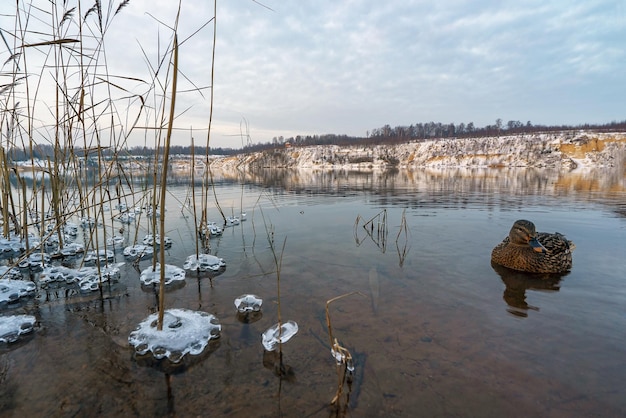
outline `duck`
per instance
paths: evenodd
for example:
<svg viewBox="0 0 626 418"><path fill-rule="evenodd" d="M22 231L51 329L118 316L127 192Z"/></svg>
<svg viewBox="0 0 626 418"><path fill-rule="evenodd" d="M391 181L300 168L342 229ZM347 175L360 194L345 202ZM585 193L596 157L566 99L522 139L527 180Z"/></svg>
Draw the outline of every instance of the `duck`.
<svg viewBox="0 0 626 418"><path fill-rule="evenodd" d="M575 248L574 244L559 233L537 233L533 222L526 220L516 220L513 225L507 237L493 249L491 256L492 263L506 267L513 270L531 273L566 273L572 269L572 252Z"/></svg>

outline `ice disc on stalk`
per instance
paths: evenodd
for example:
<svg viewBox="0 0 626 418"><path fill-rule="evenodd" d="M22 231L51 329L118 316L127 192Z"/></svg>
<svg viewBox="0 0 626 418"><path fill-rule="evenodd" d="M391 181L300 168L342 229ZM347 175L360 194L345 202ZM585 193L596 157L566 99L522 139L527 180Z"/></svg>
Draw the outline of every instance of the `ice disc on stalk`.
<svg viewBox="0 0 626 418"><path fill-rule="evenodd" d="M142 284L148 286L154 284L159 284L160 280L161 269L161 265L157 262L155 269L149 267L142 271L140 276L140 280ZM174 282L184 281L185 277L185 270L179 267L167 264L165 264L165 271L164 276L166 285L170 284Z"/></svg>
<svg viewBox="0 0 626 418"><path fill-rule="evenodd" d="M291 320L281 324L278 323L267 329L262 335L262 341L264 348L268 351L274 351L277 347L279 343L285 343L295 335L298 331L298 324Z"/></svg>
<svg viewBox="0 0 626 418"><path fill-rule="evenodd" d="M256 312L260 311L262 303L262 299L255 295L251 294L244 294L235 299L234 303L238 311L242 313L249 312Z"/></svg>
<svg viewBox="0 0 626 418"><path fill-rule="evenodd" d="M157 359L167 358L174 363L180 362L186 354L197 355L203 352L211 339L220 338L221 326L215 316L206 312L183 309L168 309L164 313L162 330L158 330L158 313L154 313L141 322L135 330L130 333L128 341L134 347L137 354L144 355L150 352Z"/></svg>

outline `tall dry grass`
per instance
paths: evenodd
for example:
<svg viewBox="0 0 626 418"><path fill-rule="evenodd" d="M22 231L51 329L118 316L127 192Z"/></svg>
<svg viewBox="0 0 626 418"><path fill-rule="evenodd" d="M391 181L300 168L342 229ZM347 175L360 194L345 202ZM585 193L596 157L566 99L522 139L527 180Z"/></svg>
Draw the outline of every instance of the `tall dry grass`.
<svg viewBox="0 0 626 418"><path fill-rule="evenodd" d="M159 216L152 216L151 230L164 238L169 149L176 118L177 79L182 70L179 66L179 20L183 4L179 1L172 25L153 18L159 29L170 39L162 46L158 34L156 47L139 44L137 58L145 63L146 70L139 74L122 74L113 70L109 60L109 51L129 46L109 43L108 36L116 27L116 20L132 6L132 1L95 0L87 9L81 0L58 2L35 1L15 2L11 11L6 10L0 25L1 43L0 58L3 64L0 70L0 207L0 233L5 237L18 235L26 240L27 252L21 258L34 251L43 251L44 246L29 248L29 232L43 242L56 234L60 247L64 245L63 225L76 217L92 220L105 228L87 227L87 250L107 249L106 238L113 236L118 229L113 211L107 212L103 207L121 205L147 207L160 211ZM155 150L153 157L147 160L134 160L127 150L135 137L144 137L144 145ZM207 167L213 108L213 78L216 28L214 24L211 79L211 108L207 130L205 163ZM152 261L165 265L164 241ZM207 196L211 180L207 169L202 190L203 197ZM187 40L215 19L212 15L201 27L194 30ZM143 184L136 182L137 170L132 166L141 168ZM159 308L163 311L164 293L161 285ZM49 224L55 225L51 232L46 231ZM206 203L201 213L206 219ZM185 94L195 94L192 87Z"/></svg>

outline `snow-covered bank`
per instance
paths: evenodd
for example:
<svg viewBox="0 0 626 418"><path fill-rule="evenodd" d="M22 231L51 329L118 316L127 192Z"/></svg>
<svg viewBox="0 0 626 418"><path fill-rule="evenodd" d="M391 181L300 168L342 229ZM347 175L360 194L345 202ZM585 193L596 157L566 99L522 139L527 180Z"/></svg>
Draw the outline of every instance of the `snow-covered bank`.
<svg viewBox="0 0 626 418"><path fill-rule="evenodd" d="M283 168L372 170L450 167L531 167L570 170L588 168L622 167L626 161L626 133L596 133L579 131L571 132L456 139L439 139L390 145L353 146L343 147L333 145L301 147L288 147L232 157L219 158L212 162L212 168L230 169L255 168Z"/></svg>

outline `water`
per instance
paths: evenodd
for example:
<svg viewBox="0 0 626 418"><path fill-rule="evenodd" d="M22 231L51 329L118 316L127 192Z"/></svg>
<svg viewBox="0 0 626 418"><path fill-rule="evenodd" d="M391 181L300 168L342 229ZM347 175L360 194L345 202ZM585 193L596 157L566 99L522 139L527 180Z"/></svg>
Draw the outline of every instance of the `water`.
<svg viewBox="0 0 626 418"><path fill-rule="evenodd" d="M243 185L220 180L216 192L227 217L247 212L247 221L224 229L222 236L211 238L212 254L225 260L227 269L214 277L187 272L185 280L166 291L165 307L207 312L218 318L222 334L199 356L187 356L177 367L169 368L135 360L127 336L158 307L154 287L140 285L140 272L151 265L149 260L140 261L137 270L130 262L121 267L121 279L103 292L77 293L50 290L16 307L2 310L1 315L29 314L38 318L34 333L0 350L0 416L335 416L329 405L337 390L337 361L331 349L326 313L327 301L348 294L328 305L333 337L350 352L354 368L349 396L340 398L348 416L370 417L457 416L622 416L626 414L625 357L626 295L622 274L626 269L626 198L624 177L599 174L563 176L541 171L457 171L401 173L376 176L353 173L294 173L252 178ZM557 280L529 280L527 276L498 272L490 264L491 249L505 237L514 221L521 218L532 220L539 231L563 233L576 244L573 271ZM168 264L180 266L195 249L191 219L183 217L178 206L189 193L185 185L170 188L166 227L173 244L166 252ZM277 263L280 267L280 314L283 321L294 320L299 332L282 346L282 368L278 352L265 352L260 335L278 321ZM232 302L245 293L263 298L263 309L243 318ZM124 232L129 246L134 232L131 224ZM139 240L149 231L140 224Z"/></svg>

